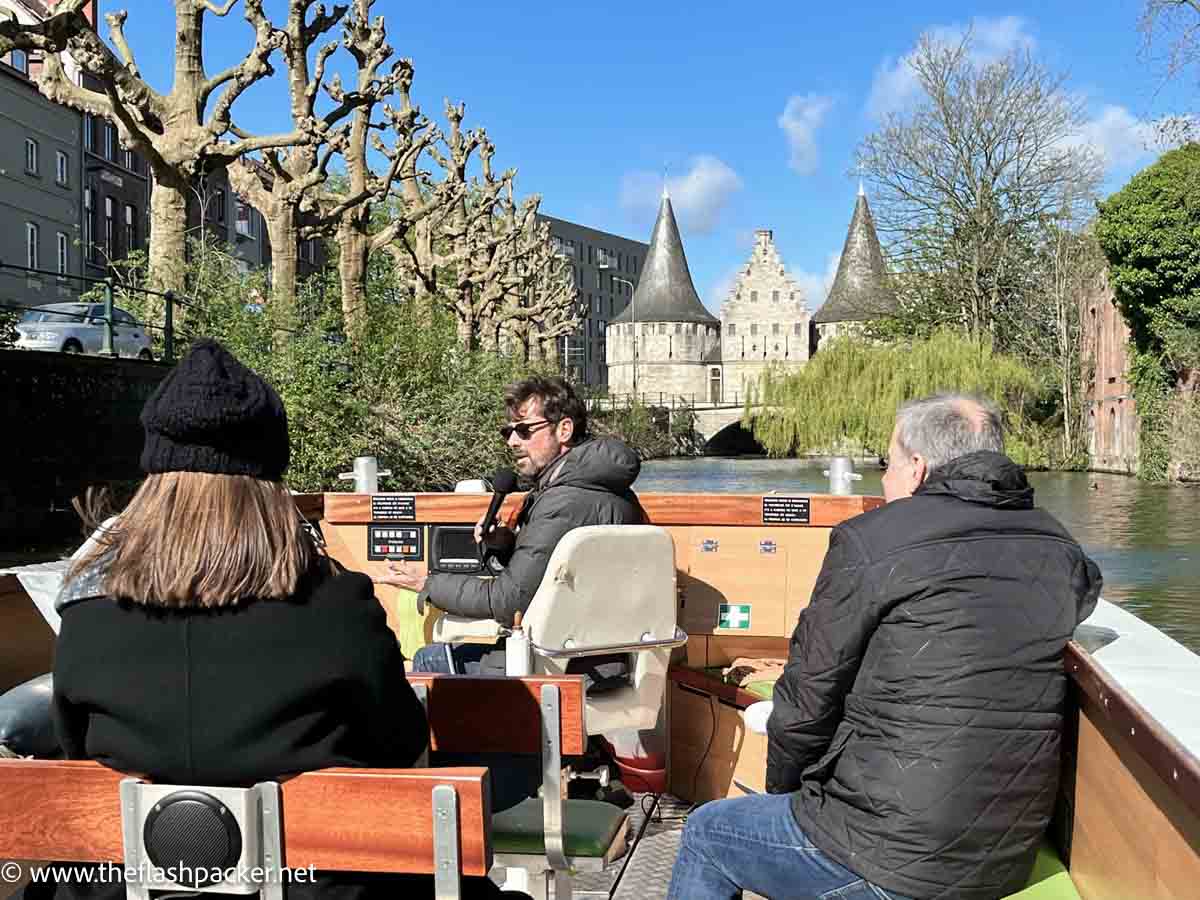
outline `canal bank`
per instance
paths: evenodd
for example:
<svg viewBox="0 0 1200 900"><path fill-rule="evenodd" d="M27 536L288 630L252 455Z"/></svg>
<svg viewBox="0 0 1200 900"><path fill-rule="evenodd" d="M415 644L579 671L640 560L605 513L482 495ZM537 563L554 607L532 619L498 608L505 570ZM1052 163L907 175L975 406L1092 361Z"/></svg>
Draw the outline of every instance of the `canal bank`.
<svg viewBox="0 0 1200 900"><path fill-rule="evenodd" d="M1100 567L1105 579L1104 598L1117 603L1192 650L1200 653L1200 486L1185 484L1151 484L1128 476L1085 472L1030 472L1029 479L1035 490L1035 502L1062 521ZM824 493L829 490L822 460L770 459L759 457L706 457L645 461L634 491L758 493ZM855 483L855 493L882 495L881 472L875 467L861 467L862 480Z"/></svg>

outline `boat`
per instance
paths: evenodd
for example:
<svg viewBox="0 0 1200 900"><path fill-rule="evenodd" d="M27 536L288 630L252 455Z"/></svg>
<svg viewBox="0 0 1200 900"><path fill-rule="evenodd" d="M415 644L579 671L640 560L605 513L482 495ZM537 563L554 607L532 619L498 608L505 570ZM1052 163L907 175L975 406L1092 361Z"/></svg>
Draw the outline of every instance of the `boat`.
<svg viewBox="0 0 1200 900"><path fill-rule="evenodd" d="M621 779L639 801L627 813L605 819L619 823L591 856L570 852L572 827L587 817L570 803L534 802L534 823L492 820L488 864L534 895L649 899L665 895L686 813L697 803L764 790L766 744L763 722L770 685L729 683L721 674L736 659L786 657L789 636L816 580L832 526L882 504L878 497L813 494L639 494L652 530L669 535L668 629L640 624L626 640L563 637L555 648L539 645L554 628L535 623L519 638L535 648L515 664L510 645L510 671L554 698L566 651L625 651L664 661L660 671L648 664L645 683L657 690L658 709L641 708L627 723L640 728L637 750L616 754ZM1028 888L1012 896L1021 900L1187 898L1200 896L1200 733L1196 688L1200 681L1200 657L1117 605L1102 600L1066 648L1063 663L1070 684L1060 785L1056 809ZM406 557L418 568L488 573L469 542L470 529L488 507L490 493L298 494L297 504L332 556L352 570L379 572L391 558ZM0 575L0 689L49 668L53 631L31 597L54 579L54 565ZM418 613L410 593L381 587L377 594L405 651L436 638L494 640L499 628L463 635L434 608ZM605 563L610 594L648 570L623 559L626 545L586 544L604 535L580 535L581 547L618 555ZM556 745L544 706L519 719L527 732L541 729L543 757L560 761L571 749ZM575 570L552 562L544 589L566 590ZM570 779L593 776L548 765L545 784L559 791ZM593 713L555 698L555 721L591 719ZM510 832L532 828L540 833L533 851ZM501 518L514 519L522 497L513 493L502 507ZM453 702L489 704L482 694Z"/></svg>

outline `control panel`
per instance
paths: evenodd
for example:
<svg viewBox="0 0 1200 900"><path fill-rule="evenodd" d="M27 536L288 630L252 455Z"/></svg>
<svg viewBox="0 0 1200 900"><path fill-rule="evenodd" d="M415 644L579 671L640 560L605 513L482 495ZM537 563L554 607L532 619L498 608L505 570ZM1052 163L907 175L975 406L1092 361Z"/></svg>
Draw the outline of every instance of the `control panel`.
<svg viewBox="0 0 1200 900"><path fill-rule="evenodd" d="M418 561L424 559L423 526L417 525L404 526L390 523L388 524L368 524L368 560L407 560Z"/></svg>

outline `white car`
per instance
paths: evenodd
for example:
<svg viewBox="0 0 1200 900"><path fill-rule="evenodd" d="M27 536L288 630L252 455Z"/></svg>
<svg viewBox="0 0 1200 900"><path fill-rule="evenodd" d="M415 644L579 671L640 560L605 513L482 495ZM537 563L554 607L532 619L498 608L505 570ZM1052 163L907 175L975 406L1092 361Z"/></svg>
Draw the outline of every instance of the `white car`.
<svg viewBox="0 0 1200 900"><path fill-rule="evenodd" d="M27 349L76 353L99 354L102 346L105 326L103 304L91 304L75 302L51 304L27 310L15 327L19 336L14 346ZM119 356L152 360L152 340L142 325L124 310L113 307L113 347Z"/></svg>

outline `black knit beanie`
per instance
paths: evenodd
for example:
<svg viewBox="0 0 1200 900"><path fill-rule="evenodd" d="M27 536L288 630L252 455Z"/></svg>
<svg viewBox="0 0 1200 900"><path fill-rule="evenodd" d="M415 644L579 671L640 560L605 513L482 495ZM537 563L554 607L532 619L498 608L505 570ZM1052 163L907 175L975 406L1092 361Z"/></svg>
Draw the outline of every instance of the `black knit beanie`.
<svg viewBox="0 0 1200 900"><path fill-rule="evenodd" d="M290 452L286 415L278 394L262 378L243 365L216 340L198 340L173 371L167 375L142 409L141 421L146 433L141 465L148 474L181 471L250 476L269 481L281 481L288 464Z"/></svg>

